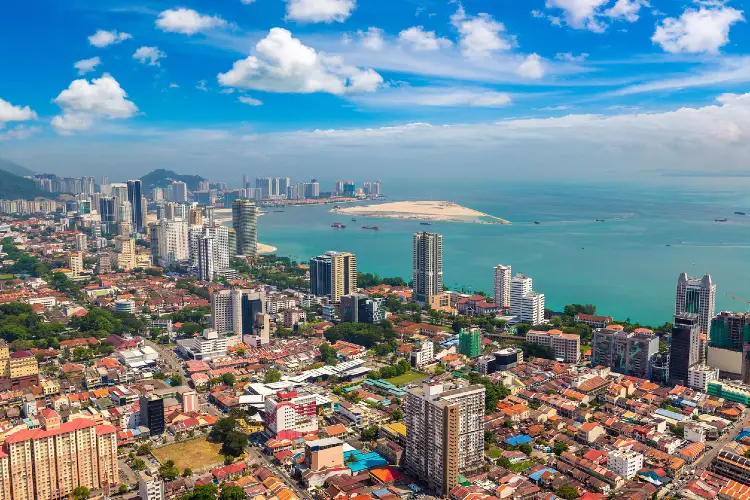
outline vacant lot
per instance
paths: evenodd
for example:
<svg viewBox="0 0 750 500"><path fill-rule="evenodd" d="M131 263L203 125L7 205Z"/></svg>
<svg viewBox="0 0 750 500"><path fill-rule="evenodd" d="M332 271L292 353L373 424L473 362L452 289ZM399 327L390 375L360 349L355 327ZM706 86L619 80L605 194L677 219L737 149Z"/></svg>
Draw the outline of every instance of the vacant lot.
<svg viewBox="0 0 750 500"><path fill-rule="evenodd" d="M204 470L224 463L224 457L218 453L221 448L221 444L210 443L203 438L178 443L155 449L151 452L157 460L162 464L169 460L173 460L175 464L181 471L186 468L190 468L194 471Z"/></svg>
<svg viewBox="0 0 750 500"><path fill-rule="evenodd" d="M428 377L424 374L410 371L398 376L391 378L385 380L395 385L404 385L418 381Z"/></svg>

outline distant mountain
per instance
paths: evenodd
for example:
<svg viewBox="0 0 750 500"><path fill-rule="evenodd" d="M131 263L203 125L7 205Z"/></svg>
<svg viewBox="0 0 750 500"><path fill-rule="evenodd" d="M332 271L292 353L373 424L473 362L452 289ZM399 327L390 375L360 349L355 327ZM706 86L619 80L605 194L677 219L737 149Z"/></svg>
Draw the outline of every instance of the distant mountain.
<svg viewBox="0 0 750 500"><path fill-rule="evenodd" d="M34 181L4 170L0 170L0 199L16 200L19 199L33 199L36 197L49 197L49 195L38 189Z"/></svg>
<svg viewBox="0 0 750 500"><path fill-rule="evenodd" d="M206 179L196 175L180 175L170 170L162 169L158 169L149 173L141 178L144 193L156 187L165 188L170 185L173 181L179 181L184 182L189 190L194 191L198 189L198 184Z"/></svg>
<svg viewBox="0 0 750 500"><path fill-rule="evenodd" d="M0 170L2 170L22 177L27 176L32 176L36 173L12 161L0 158Z"/></svg>

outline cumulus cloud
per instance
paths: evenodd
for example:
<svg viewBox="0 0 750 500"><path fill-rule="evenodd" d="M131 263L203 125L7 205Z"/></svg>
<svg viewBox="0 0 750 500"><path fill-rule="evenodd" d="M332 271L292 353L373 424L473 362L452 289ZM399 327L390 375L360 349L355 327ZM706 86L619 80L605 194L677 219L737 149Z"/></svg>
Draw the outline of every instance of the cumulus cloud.
<svg viewBox="0 0 750 500"><path fill-rule="evenodd" d="M435 31L424 31L423 26L414 26L400 32L398 36L399 43L415 51L431 51L438 50L442 47L450 47L453 43L445 38L437 37Z"/></svg>
<svg viewBox="0 0 750 500"><path fill-rule="evenodd" d="M359 104L375 107L406 106L433 107L466 107L491 108L507 106L513 101L508 93L474 88L422 87L413 87L405 86L390 89L373 95L364 95L356 96L352 99Z"/></svg>
<svg viewBox="0 0 750 500"><path fill-rule="evenodd" d="M138 60L143 64L147 64L150 66L160 66L159 60L166 57L166 53L165 53L157 48L159 47L143 46L136 50L136 51L131 58Z"/></svg>
<svg viewBox="0 0 750 500"><path fill-rule="evenodd" d="M66 134L90 129L96 119L100 118L109 119L123 119L132 117L137 113L138 109L135 104L127 99L127 93L122 89L117 81L109 74L105 74L100 78L91 80L81 79L73 81L68 88L61 92L53 101L62 109L62 114L53 118L52 124L60 134Z"/></svg>
<svg viewBox="0 0 750 500"><path fill-rule="evenodd" d="M479 58L486 57L497 51L511 50L515 43L514 37L507 37L505 25L497 21L489 14L481 13L475 16L468 16L463 8L459 3L458 11L451 16L451 21L460 34L460 46L464 55L473 58Z"/></svg>
<svg viewBox="0 0 750 500"><path fill-rule="evenodd" d="M375 27L369 27L366 31L358 30L356 34L360 37L362 45L369 50L380 51L384 47L383 30Z"/></svg>
<svg viewBox="0 0 750 500"><path fill-rule="evenodd" d="M566 53L557 53L555 56L556 59L569 62L583 62L588 58L589 54L587 53L582 53L578 55L574 55L572 52L568 52Z"/></svg>
<svg viewBox="0 0 750 500"><path fill-rule="evenodd" d="M322 23L343 22L348 18L356 7L356 0L286 0L287 4L286 9L286 19L298 22L311 23Z"/></svg>
<svg viewBox="0 0 750 500"><path fill-rule="evenodd" d="M157 27L166 32L171 32L192 35L213 29L226 27L228 24L222 17L199 14L196 10L182 8L166 10L160 13L156 22Z"/></svg>
<svg viewBox="0 0 750 500"><path fill-rule="evenodd" d="M382 77L371 69L361 69L354 66L346 65L341 57L327 55L305 45L298 39L294 38L288 30L280 28L272 28L266 37L257 43L254 54L244 59L236 61L230 70L217 76L219 82L222 86L285 93L309 93L322 92L340 95L345 93L374 91L383 81Z"/></svg>
<svg viewBox="0 0 750 500"><path fill-rule="evenodd" d="M729 32L732 25L744 20L743 12L723 5L715 4L715 6L707 8L702 6L698 10L691 8L686 9L679 18L670 17L663 20L657 27L651 40L663 48L666 52L675 53L717 53L721 47L729 43Z"/></svg>
<svg viewBox="0 0 750 500"><path fill-rule="evenodd" d="M123 32L119 32L115 30L111 31L102 30L98 30L95 34L88 37L89 43L98 48L103 48L113 44L118 44L124 41L132 38L132 35Z"/></svg>
<svg viewBox="0 0 750 500"><path fill-rule="evenodd" d="M238 100L243 103L251 106L255 106L255 107L263 105L263 101L253 98L249 96L239 96Z"/></svg>
<svg viewBox="0 0 750 500"><path fill-rule="evenodd" d="M206 80L201 80L197 82L196 89L206 92L208 91L207 84Z"/></svg>
<svg viewBox="0 0 750 500"><path fill-rule="evenodd" d="M16 122L32 120L37 118L37 114L28 106L19 106L11 104L11 103L0 98L0 128L2 128L6 122Z"/></svg>
<svg viewBox="0 0 750 500"><path fill-rule="evenodd" d="M5 132L0 134L0 141L11 140L23 140L28 138L32 136L41 131L41 127L33 126L18 125L9 129Z"/></svg>
<svg viewBox="0 0 750 500"><path fill-rule="evenodd" d="M74 63L74 68L78 69L78 75L83 75L89 72L94 70L101 62L101 58L97 56L87 59L80 60Z"/></svg>
<svg viewBox="0 0 750 500"><path fill-rule="evenodd" d="M519 65L517 69L517 73L524 78L535 79L539 79L543 77L545 72L542 60L538 54L534 53L527 56Z"/></svg>
<svg viewBox="0 0 750 500"><path fill-rule="evenodd" d="M643 7L650 7L650 3L646 0L618 0L610 9L607 9L604 13L604 15L613 19L622 19L632 23L638 21L640 9Z"/></svg>
<svg viewBox="0 0 750 500"><path fill-rule="evenodd" d="M632 23L637 21L642 8L650 7L649 0L616 0L614 4L610 4L610 0L546 0L545 5L548 9L558 9L562 11L562 17L547 15L538 9L531 12L534 17L547 19L555 26L562 26L563 22L576 29L583 29L602 34L608 27L611 21L624 21Z"/></svg>

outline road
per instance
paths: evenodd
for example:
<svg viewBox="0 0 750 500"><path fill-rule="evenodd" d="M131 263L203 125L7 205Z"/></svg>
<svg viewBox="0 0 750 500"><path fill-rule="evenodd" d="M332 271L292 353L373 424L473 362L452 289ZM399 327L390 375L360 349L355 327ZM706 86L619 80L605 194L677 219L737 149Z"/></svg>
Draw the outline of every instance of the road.
<svg viewBox="0 0 750 500"><path fill-rule="evenodd" d="M177 374L184 375L184 373L181 362L175 353L170 349L166 349L147 339L144 339L146 345L150 346L158 352L160 357L169 368L170 371Z"/></svg>

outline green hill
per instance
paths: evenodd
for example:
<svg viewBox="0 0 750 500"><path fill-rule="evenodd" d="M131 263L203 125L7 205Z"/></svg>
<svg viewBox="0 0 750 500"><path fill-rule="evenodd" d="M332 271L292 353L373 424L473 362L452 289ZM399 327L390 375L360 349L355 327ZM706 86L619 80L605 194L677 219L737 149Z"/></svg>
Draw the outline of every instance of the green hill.
<svg viewBox="0 0 750 500"><path fill-rule="evenodd" d="M28 176L33 176L34 172L12 161L0 158L0 170L2 170L21 177Z"/></svg>
<svg viewBox="0 0 750 500"><path fill-rule="evenodd" d="M0 169L0 199L11 199L9 200L25 199L29 200L38 197L50 197L48 193L45 193L38 189L34 181Z"/></svg>
<svg viewBox="0 0 750 500"><path fill-rule="evenodd" d="M202 181L207 180L202 177L195 175L180 175L170 170L162 169L157 169L147 174L141 178L143 188L145 192L156 187L165 188L170 185L173 181L179 181L184 182L189 190L194 191L198 189L198 184Z"/></svg>

